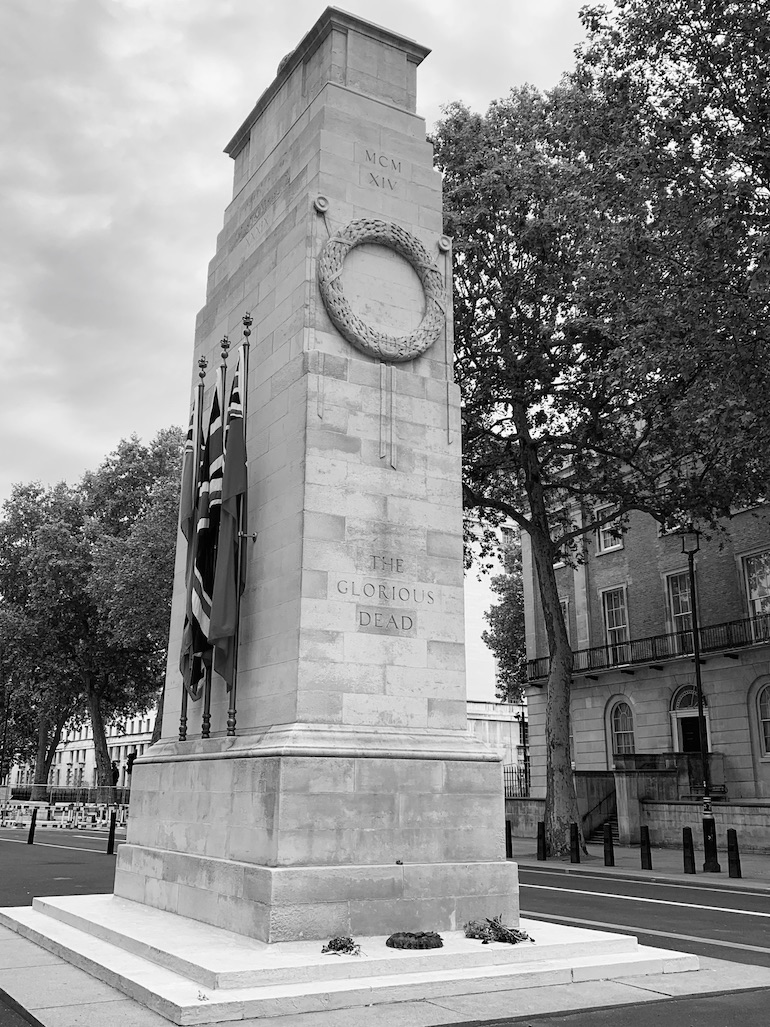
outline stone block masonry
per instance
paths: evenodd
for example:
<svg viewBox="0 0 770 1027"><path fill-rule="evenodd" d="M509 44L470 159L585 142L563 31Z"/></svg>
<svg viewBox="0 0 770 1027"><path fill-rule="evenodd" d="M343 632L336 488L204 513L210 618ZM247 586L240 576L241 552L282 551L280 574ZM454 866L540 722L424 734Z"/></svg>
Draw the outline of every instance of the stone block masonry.
<svg viewBox="0 0 770 1027"><path fill-rule="evenodd" d="M505 862L502 775L498 754L467 733L464 668L461 464L459 394L452 377L451 256L442 232L440 179L415 106L417 68L427 49L330 7L290 56L227 148L235 163L234 192L210 267L206 303L197 320L194 362L204 355L215 368L222 335L237 343L244 312L254 317L248 404L250 546L247 587L242 599L236 737L225 736L228 696L218 677L213 682L211 739L200 738L197 707L190 703L187 741L177 741L181 696L177 663L184 609L184 546L179 546L162 740L134 768L129 836L119 855L115 894L269 941L343 934L459 929L469 917L503 914L513 924L518 916L516 867ZM330 288L342 289L349 323L361 325L361 341L329 314L329 296L319 288L319 259L332 238L358 223L374 227L386 244L367 242L348 251ZM385 337L408 340L399 356L376 348Z"/></svg>

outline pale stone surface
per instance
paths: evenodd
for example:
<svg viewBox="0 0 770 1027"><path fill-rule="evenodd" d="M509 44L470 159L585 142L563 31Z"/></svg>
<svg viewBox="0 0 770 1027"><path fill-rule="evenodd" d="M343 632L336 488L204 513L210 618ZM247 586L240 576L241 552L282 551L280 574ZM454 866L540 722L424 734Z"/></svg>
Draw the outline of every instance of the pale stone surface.
<svg viewBox="0 0 770 1027"><path fill-rule="evenodd" d="M361 937L362 956L324 957L317 941L267 945L107 896L36 899L36 908L22 907L0 911L0 920L104 980L82 989L82 1000L112 999L114 986L178 1023L202 1023L334 1010L355 1009L363 1018L372 1004L405 1003L417 999L433 999L449 1009L473 997L488 1010L494 995L521 1003L529 990L552 993L563 986L581 988L579 978L595 976L594 996L612 976L653 974L658 982L664 960L672 974L687 970L694 958L638 947L632 937L528 921L525 926L539 940L512 945L483 945L456 932L445 936L443 949L416 951L387 949L384 937ZM59 964L51 971L66 1006L81 975ZM569 994L561 1000L569 1008ZM424 1023L434 1022L430 1012ZM348 1022L341 1012L339 1023Z"/></svg>
<svg viewBox="0 0 770 1027"><path fill-rule="evenodd" d="M210 739L200 738L200 704L189 703L186 741L177 741L181 704L178 652L184 614L184 544L178 548L162 740L134 765L128 843L119 849L115 895L270 942L338 934L386 934L402 929L454 930L469 918L501 913L513 925L519 916L516 866L505 861L503 796L499 754L468 734L465 704L460 399L452 371L451 254L441 247L441 184L416 106L416 71L426 48L330 8L291 56L227 148L235 160L234 191L209 269L206 304L197 317L194 359L208 358L207 409L223 334L237 344L244 312L253 314L247 433L249 473L248 573L241 609L236 738L225 736L229 697L218 677L213 684ZM358 350L335 329L318 288L318 259L331 236L356 219L378 219L402 227L419 240L446 284L446 326L426 352L396 367ZM367 244L350 252L340 272L347 300L364 321L396 336L415 330L425 314L426 297L415 267L393 249Z"/></svg>

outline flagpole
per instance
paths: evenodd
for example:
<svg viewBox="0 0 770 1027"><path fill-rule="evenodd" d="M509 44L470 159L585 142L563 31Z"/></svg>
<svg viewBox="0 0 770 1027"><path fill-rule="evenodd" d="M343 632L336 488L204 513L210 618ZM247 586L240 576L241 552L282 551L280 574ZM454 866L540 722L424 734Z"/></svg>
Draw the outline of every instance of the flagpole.
<svg viewBox="0 0 770 1027"><path fill-rule="evenodd" d="M228 336L224 335L220 343L221 351L221 361L219 369L219 381L218 385L220 400L220 416L222 420L222 443L223 461L226 457L225 450L225 420L227 361L230 344ZM204 687L204 699L201 726L201 738L210 738L211 710L212 680L214 669L214 653L212 648L210 652Z"/></svg>
<svg viewBox="0 0 770 1027"><path fill-rule="evenodd" d="M244 507L248 494L248 485L247 492L239 507L238 516L238 540L236 566L236 610L235 633L233 641L233 666L227 722L227 736L236 736L236 700L240 615L240 605L242 585L242 548L245 536ZM253 320L248 311L242 317L243 331L241 379L239 385L241 392L241 397L244 443L247 436L248 371L251 327Z"/></svg>
<svg viewBox="0 0 770 1027"><path fill-rule="evenodd" d="M196 389L193 445L194 461L194 473L192 477L192 510L196 509L200 470L200 456L202 433L204 379L206 374L207 362L206 357L201 357L198 362L199 372L199 379ZM187 736L188 693L183 681L179 731L179 741L185 741ZM196 531L192 539L188 541L188 545L195 545ZM194 568L190 573L194 573Z"/></svg>

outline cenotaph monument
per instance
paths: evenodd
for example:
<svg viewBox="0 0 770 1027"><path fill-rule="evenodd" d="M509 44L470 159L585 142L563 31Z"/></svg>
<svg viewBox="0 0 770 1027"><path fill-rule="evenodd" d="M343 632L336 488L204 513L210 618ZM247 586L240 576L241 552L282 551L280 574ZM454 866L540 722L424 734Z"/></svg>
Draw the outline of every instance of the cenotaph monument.
<svg viewBox="0 0 770 1027"><path fill-rule="evenodd" d="M202 357L215 369L223 336L237 343L245 320L251 334L247 411L248 497L246 583L241 602L235 690L214 674L207 703L185 698L179 668L186 604L186 541L180 532L161 740L134 763L127 840L118 849L114 894L35 898L32 907L0 910L1 922L178 1023L206 1023L392 1001L475 994L583 980L697 968L697 957L637 947L635 938L545 923L534 924L535 943L487 945L463 936L466 921L500 916L512 928L519 924L517 867L505 857L501 757L468 733L466 716L459 392L452 375L451 243L442 233L441 182L416 104L416 72L429 51L413 41L330 7L290 54L226 149L234 163L234 191L210 266L206 302L197 319L193 381ZM395 932L441 932L445 946L425 952L392 951L384 940ZM362 941L362 955L324 956L321 942L342 936ZM203 404L210 409L214 374L210 374Z"/></svg>
<svg viewBox="0 0 770 1027"><path fill-rule="evenodd" d="M200 738L200 704L189 703L187 739L178 741L182 690L178 667L184 608L184 539L180 540L161 742L134 766L127 842L119 852L114 894L270 942L418 930L456 930L471 918L500 913L514 925L518 916L516 866L505 859L501 760L467 731L463 607L463 545L459 392L452 375L451 252L442 230L441 176L434 170L424 120L415 113L417 68L429 51L414 42L330 7L279 68L278 75L226 147L234 163L234 189L209 273L206 304L198 316L194 358L216 367L222 336L237 341L245 312L253 319L247 423L249 530L247 580L241 603L236 735L227 735L228 691L213 678L210 738Z"/></svg>

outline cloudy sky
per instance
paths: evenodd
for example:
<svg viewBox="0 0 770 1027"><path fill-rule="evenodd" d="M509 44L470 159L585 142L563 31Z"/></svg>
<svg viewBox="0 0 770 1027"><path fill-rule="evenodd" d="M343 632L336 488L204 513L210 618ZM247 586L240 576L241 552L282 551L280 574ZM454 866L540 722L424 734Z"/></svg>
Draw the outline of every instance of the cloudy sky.
<svg viewBox="0 0 770 1027"><path fill-rule="evenodd" d="M231 190L231 161L221 150L273 78L279 60L294 47L323 11L323 0L1 0L0 9L0 358L2 365L0 503L16 481L76 481L85 469L95 467L120 439L136 433L147 442L162 427L187 421L194 316L204 302L206 270ZM549 88L572 63L572 49L581 36L575 0L338 0L341 7L411 37L433 50L418 72L418 109L431 126L444 104L459 98L478 111L522 81Z"/></svg>

